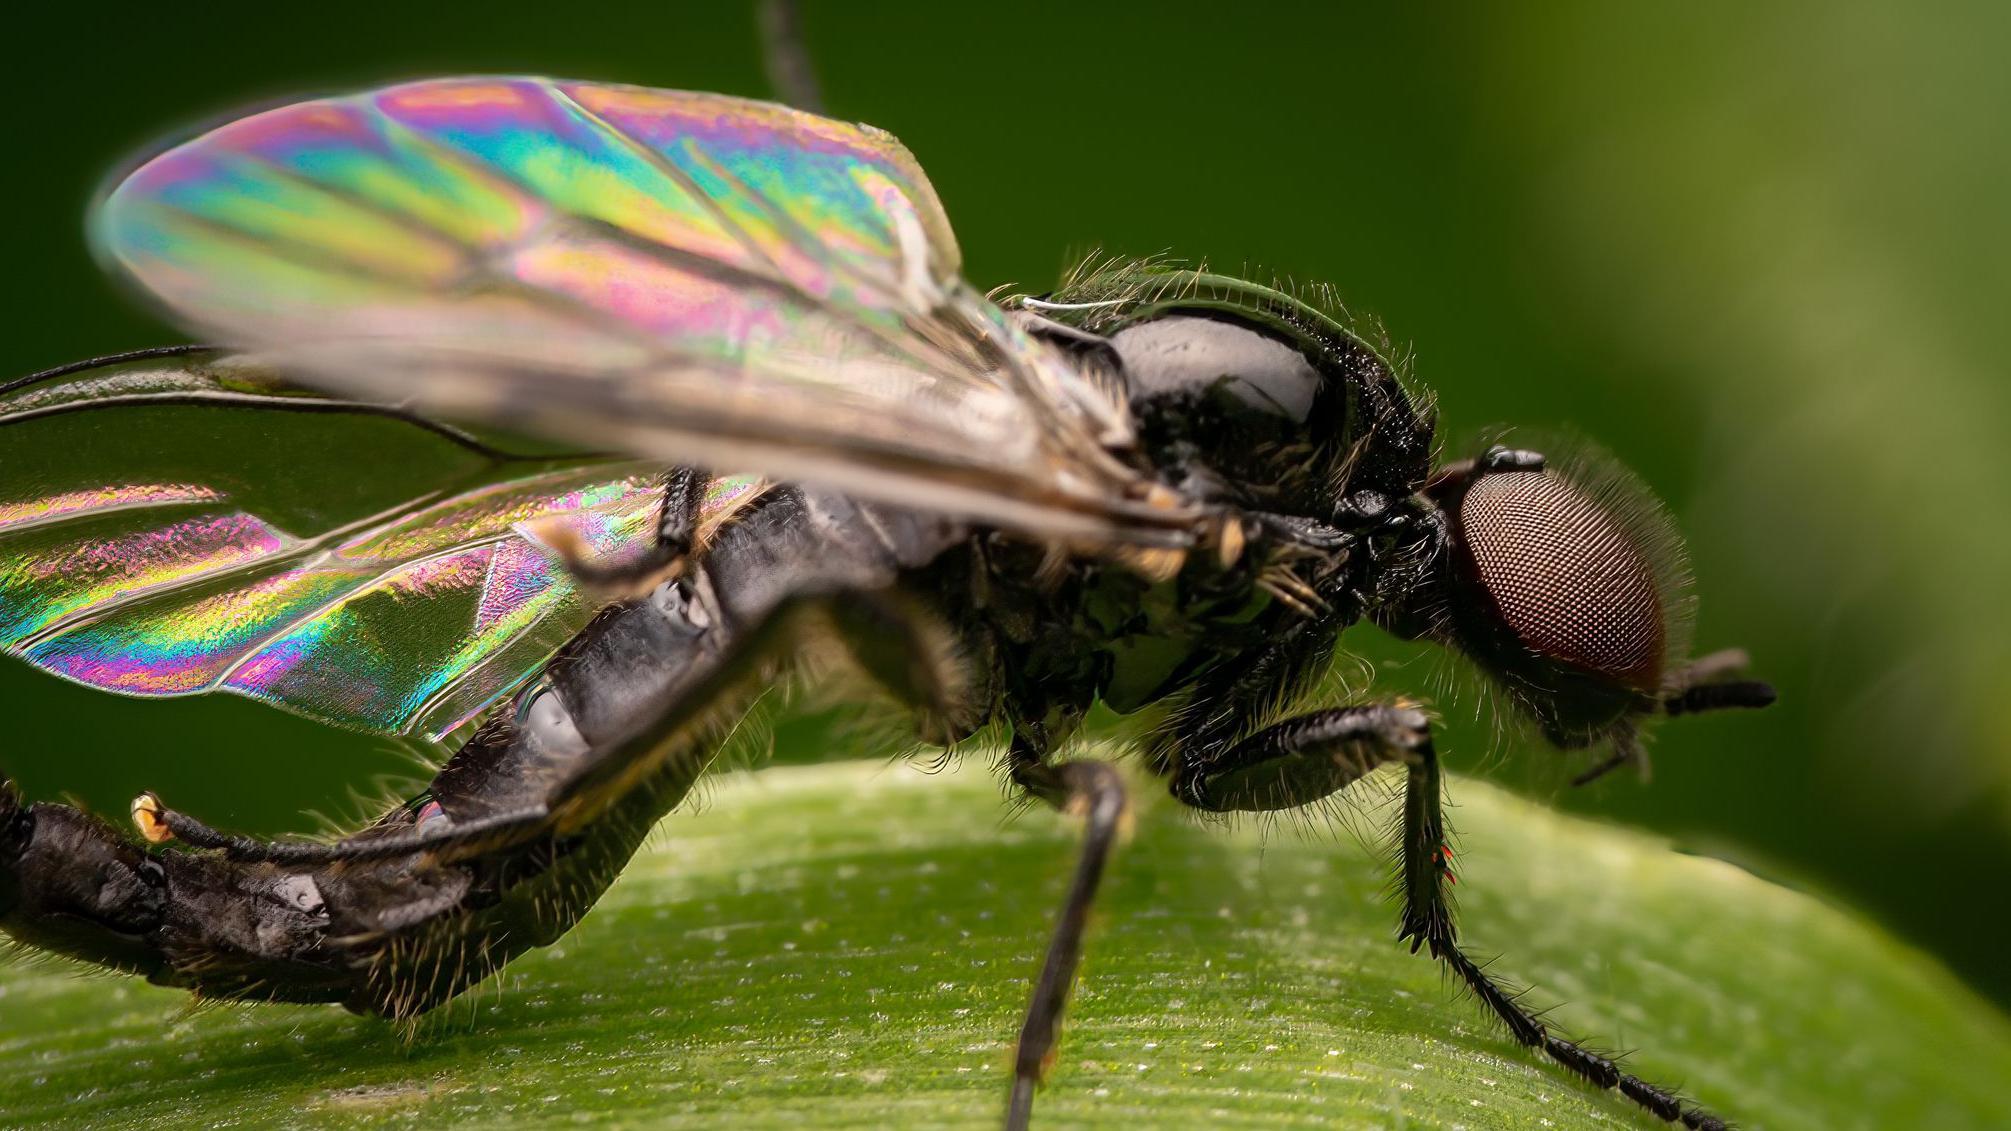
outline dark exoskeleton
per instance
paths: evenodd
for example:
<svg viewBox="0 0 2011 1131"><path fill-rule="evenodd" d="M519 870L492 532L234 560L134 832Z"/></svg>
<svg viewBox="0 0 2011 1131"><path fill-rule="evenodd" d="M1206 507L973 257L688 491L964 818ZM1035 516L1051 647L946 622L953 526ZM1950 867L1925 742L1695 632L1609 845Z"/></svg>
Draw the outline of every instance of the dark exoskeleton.
<svg viewBox="0 0 2011 1131"><path fill-rule="evenodd" d="M1057 1035L1090 904L1127 809L1122 778L1107 764L1061 756L1090 706L1168 706L1148 758L1181 803L1210 812L1282 810L1316 803L1386 765L1406 775L1400 844L1401 939L1445 964L1516 1037L1600 1088L1616 1088L1654 1115L1698 1129L1723 1123L1552 1031L1461 950L1444 892L1450 875L1440 766L1427 713L1406 701L1330 707L1278 718L1326 667L1343 628L1362 620L1461 649L1560 747L1610 746L1613 764L1640 757L1636 729L1649 716L1769 702L1766 685L1728 679L1736 654L1684 663L1679 552L1654 506L1616 473L1549 466L1541 455L1502 447L1432 470L1433 422L1368 338L1278 291L1204 275L1175 290L1120 286L1094 275L1016 310L1025 327L1126 388L1140 434L1135 455L1161 482L1239 515L1212 543L1156 569L1062 554L1022 537L801 486L772 487L701 544L693 543L702 474L685 468L667 476L654 568L685 563L644 596L611 604L448 760L422 795L338 843L264 842L221 833L144 795L133 811L143 833L193 850L147 847L68 805L27 803L0 786L0 928L18 941L215 998L329 1003L399 1019L427 1011L573 926L625 864L648 829L690 791L746 687L774 677L782 644L812 622L846 644L861 668L918 712L927 739L953 743L995 723L1011 732L1005 770L1020 792L1087 817L1086 843L1020 1035L1009 1124L1022 1127Z"/></svg>

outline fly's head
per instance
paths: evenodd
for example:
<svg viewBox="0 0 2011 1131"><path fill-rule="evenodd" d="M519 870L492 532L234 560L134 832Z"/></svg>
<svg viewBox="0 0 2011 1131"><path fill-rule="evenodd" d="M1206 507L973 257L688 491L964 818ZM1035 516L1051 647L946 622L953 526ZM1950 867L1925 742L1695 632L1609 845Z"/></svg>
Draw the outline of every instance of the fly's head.
<svg viewBox="0 0 2011 1131"><path fill-rule="evenodd" d="M1478 459L1444 466L1411 503L1431 523L1433 551L1410 587L1378 610L1377 620L1403 635L1438 639L1469 656L1556 745L1565 749L1612 743L1616 763L1638 757L1638 726L1647 716L1722 706L1761 706L1773 699L1770 687L1746 681L1709 682L1738 664L1728 655L1687 663L1692 606L1686 555L1669 514L1640 481L1608 459L1592 457L1552 464L1536 453L1495 447Z"/></svg>

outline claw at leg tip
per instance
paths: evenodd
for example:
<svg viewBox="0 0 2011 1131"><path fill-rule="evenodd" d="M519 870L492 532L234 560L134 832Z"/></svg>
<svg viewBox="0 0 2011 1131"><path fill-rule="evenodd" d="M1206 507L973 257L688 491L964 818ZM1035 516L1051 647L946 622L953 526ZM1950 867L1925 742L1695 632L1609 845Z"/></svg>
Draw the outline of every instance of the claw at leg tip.
<svg viewBox="0 0 2011 1131"><path fill-rule="evenodd" d="M158 797L149 790L137 796L130 805L130 815L141 836L150 843L159 844L174 840L174 834L166 822L164 808Z"/></svg>

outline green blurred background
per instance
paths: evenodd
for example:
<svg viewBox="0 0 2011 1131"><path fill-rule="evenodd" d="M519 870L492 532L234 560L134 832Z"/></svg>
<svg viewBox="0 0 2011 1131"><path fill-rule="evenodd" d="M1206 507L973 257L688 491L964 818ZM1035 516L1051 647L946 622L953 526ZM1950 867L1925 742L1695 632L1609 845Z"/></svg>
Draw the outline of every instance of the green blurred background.
<svg viewBox="0 0 2011 1131"><path fill-rule="evenodd" d="M928 168L957 227L974 282L1043 288L1081 251L1159 252L1331 283L1411 345L1455 439L1499 422L1575 427L1624 457L1672 503L1690 537L1702 606L1698 648L1746 645L1783 697L1773 711L1665 727L1650 786L1623 775L1571 792L1554 754L1497 746L1468 704L1448 705L1450 760L1582 811L1606 814L1868 910L2002 1002L2011 1000L2011 965L1997 960L2011 912L2011 720L2000 704L2011 662L2006 586L2011 463L1998 455L2011 410L2001 359L2010 355L2011 137L2005 132L2011 9L1998 5L1415 6L1298 11L1261 4L812 4L805 19L832 112L895 131ZM6 72L10 290L1 376L176 338L98 274L82 242L82 212L108 169L155 137L253 102L440 72L528 72L750 94L765 92L749 9L726 3L395 5L181 5L115 15L94 5L48 10L40 34L14 37ZM67 792L108 813L149 787L217 822L267 832L304 828L301 811L347 812L350 792L412 765L385 740L331 732L242 700L135 702L84 690L0 663L0 763L40 798ZM1382 663L1379 686L1429 691L1423 655L1360 630L1350 639ZM825 754L835 744L813 720L783 729L785 754Z"/></svg>

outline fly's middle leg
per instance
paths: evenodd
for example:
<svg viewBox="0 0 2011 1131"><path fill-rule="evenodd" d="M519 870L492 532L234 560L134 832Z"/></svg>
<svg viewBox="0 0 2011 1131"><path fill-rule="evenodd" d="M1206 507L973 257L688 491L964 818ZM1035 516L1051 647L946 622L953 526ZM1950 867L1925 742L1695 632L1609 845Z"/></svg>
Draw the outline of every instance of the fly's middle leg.
<svg viewBox="0 0 2011 1131"><path fill-rule="evenodd" d="M831 602L828 612L833 626L860 668L914 714L919 737L928 742L949 747L969 735L978 724L982 713L971 686L971 670L950 634L936 618L912 602L892 593L862 591L843 601Z"/></svg>
<svg viewBox="0 0 2011 1131"><path fill-rule="evenodd" d="M1034 740L1040 728L1029 727L1015 736L1007 761L1014 785L1063 812L1082 815L1086 826L1077 865L1034 988L1016 1048L1013 1081L1006 1122L1007 1131L1022 1131L1030 1125L1035 1089L1044 1078L1055 1055L1067 1000L1080 959L1088 918L1109 859L1129 816L1128 798L1121 776L1111 764L1091 759L1049 763L1043 743Z"/></svg>

